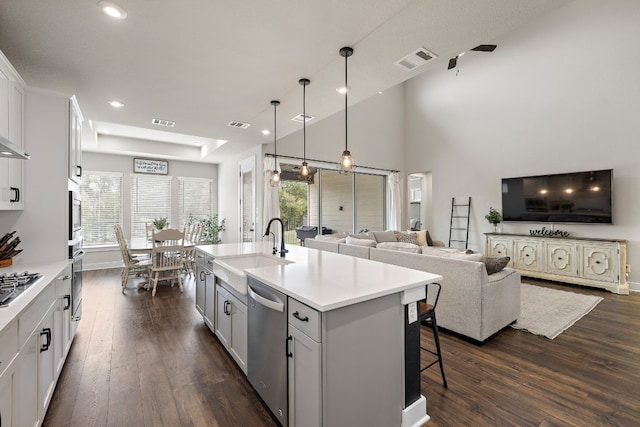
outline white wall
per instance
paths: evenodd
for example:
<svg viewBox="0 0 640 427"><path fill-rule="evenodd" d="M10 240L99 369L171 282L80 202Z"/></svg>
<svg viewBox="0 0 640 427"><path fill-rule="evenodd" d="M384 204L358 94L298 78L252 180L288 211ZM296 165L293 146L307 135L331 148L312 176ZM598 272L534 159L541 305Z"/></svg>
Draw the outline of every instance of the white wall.
<svg viewBox="0 0 640 427"><path fill-rule="evenodd" d="M493 53L469 52L458 60L458 69L431 71L405 83L407 136L406 169L412 172L432 172L433 196L433 218L429 229L434 238L447 241L451 196L472 197L472 248L484 250L484 233L493 230L484 217L490 206L501 207L500 179L506 177L614 168L614 225L554 225L576 237L612 238L629 240L629 262L633 267L630 280L640 286L640 175L638 171L640 152L637 102L640 97L640 86L637 82L640 57L635 54L640 36L640 2L628 0L606 1L578 0L529 25L495 41L498 47ZM530 228L541 228L543 224L507 224L502 225L505 232L527 233Z"/></svg>
<svg viewBox="0 0 640 427"><path fill-rule="evenodd" d="M133 172L133 157L127 156L105 154L90 152L83 152L83 168L84 172L93 171L100 171L119 172L123 173L123 222L123 230L126 237L130 236L130 222L126 220L131 215L130 196L130 176ZM211 164L169 160L168 175L175 177L187 177L208 178L213 180L212 213L217 212L217 196L218 190L217 165ZM87 270L121 265L121 257L118 247L104 249L88 249L83 262L83 268ZM180 226L173 223L178 220L178 204L173 202L172 219L172 226ZM173 180L172 185L172 199L177 201L178 193L178 187Z"/></svg>
<svg viewBox="0 0 640 427"><path fill-rule="evenodd" d="M241 241L240 232L239 187L239 163L251 157L255 157L256 172L256 239L260 242L262 233L264 229L261 218L262 212L262 195L263 159L262 146L258 145L252 149L242 153L230 160L220 164L218 168L218 177L219 181L218 190L218 212L221 219L226 219L225 227L225 231L220 234L221 239L223 243L233 243Z"/></svg>

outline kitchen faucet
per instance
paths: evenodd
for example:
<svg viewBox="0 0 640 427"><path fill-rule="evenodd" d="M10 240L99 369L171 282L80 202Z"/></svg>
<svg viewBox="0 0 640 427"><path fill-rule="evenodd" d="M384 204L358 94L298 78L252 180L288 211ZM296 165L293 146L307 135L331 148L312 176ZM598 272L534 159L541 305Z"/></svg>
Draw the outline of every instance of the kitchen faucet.
<svg viewBox="0 0 640 427"><path fill-rule="evenodd" d="M281 241L280 256L285 258L285 254L289 251L285 249L284 232L284 225L282 220L277 217L273 217L275 218L270 219L265 232L264 236L269 236L270 232L270 228L273 221L277 221L280 223L281 233ZM274 233L273 246L273 254L277 253L275 242L275 235Z"/></svg>

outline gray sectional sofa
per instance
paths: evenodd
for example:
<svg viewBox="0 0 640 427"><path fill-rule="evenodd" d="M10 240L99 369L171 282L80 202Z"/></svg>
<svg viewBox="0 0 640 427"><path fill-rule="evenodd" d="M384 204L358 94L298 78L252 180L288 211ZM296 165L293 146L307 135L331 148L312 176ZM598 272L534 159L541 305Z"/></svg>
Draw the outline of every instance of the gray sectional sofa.
<svg viewBox="0 0 640 427"><path fill-rule="evenodd" d="M400 250L385 249L344 243L340 240L326 240L306 239L305 247L322 250L379 261L442 275L442 289L436 311L439 326L469 338L478 343L482 343L516 320L520 314L520 294L521 290L519 273L510 268L504 268L499 272L488 274L481 254L465 255L451 248L422 247L421 253L410 253Z"/></svg>

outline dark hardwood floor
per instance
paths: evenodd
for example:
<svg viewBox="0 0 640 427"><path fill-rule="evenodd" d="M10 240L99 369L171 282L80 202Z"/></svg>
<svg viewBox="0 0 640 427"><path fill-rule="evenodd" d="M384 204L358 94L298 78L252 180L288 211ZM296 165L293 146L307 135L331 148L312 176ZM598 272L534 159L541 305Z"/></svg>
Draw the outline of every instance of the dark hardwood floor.
<svg viewBox="0 0 640 427"><path fill-rule="evenodd" d="M194 282L186 280L184 295L176 287L160 286L154 299L145 290L137 291L132 280L125 295L121 295L119 269L84 272L83 318L44 422L46 426L272 426L276 424L240 370L206 326L194 307ZM526 282L581 293L597 294L605 298L594 310L554 340L507 328L483 346L477 346L451 334L441 333L441 343L449 388L443 389L437 365L422 373L422 386L431 420L426 426L638 426L640 410L640 294L621 296L602 291L527 279L522 280ZM431 336L425 326L422 337L424 346L432 345Z"/></svg>

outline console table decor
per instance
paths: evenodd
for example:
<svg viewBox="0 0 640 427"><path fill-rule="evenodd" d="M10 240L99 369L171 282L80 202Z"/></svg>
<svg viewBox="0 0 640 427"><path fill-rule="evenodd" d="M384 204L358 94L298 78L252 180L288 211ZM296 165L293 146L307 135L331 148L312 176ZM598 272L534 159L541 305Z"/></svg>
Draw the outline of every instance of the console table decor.
<svg viewBox="0 0 640 427"><path fill-rule="evenodd" d="M541 229L535 230L533 229L529 230L530 235L533 236L559 237L563 237L564 238L569 237L569 232L558 230L546 229L546 227L542 227Z"/></svg>
<svg viewBox="0 0 640 427"><path fill-rule="evenodd" d="M618 294L629 294L629 285L627 281L627 240L552 237L536 235L497 233L485 233L487 237L486 251L488 256L510 257L509 266L515 269L523 276L531 277L586 286L602 288Z"/></svg>

